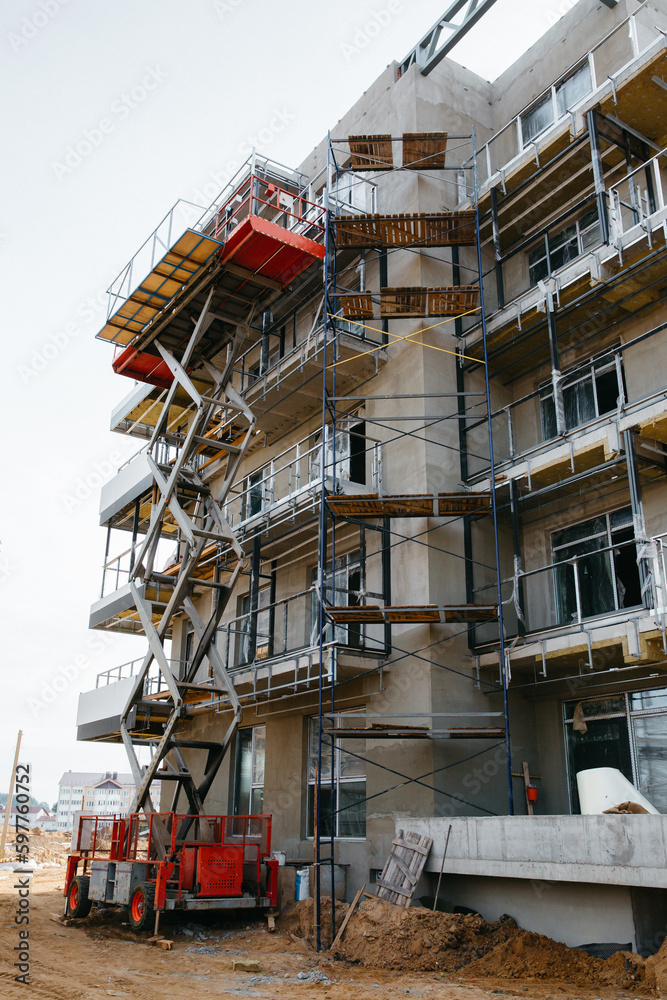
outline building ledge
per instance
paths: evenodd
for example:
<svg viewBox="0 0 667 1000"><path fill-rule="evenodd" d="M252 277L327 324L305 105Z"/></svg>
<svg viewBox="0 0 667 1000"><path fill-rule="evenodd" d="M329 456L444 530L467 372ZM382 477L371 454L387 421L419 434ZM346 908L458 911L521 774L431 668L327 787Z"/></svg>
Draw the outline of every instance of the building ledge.
<svg viewBox="0 0 667 1000"><path fill-rule="evenodd" d="M407 829L433 838L433 846L426 862L426 870L437 873L441 870L443 846L450 823L451 829L443 873L537 880L667 888L667 817L660 815L601 815L578 815L429 818L406 816L396 818L396 831Z"/></svg>

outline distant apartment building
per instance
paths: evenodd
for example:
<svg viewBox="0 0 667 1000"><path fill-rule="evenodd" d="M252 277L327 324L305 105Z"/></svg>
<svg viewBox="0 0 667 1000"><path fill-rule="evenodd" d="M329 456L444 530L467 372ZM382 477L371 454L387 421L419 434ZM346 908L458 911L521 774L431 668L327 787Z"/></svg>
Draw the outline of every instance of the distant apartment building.
<svg viewBox="0 0 667 1000"><path fill-rule="evenodd" d="M131 774L114 772L75 772L70 770L64 773L59 783L59 790L55 822L58 830L71 830L75 815L80 812L101 815L126 815L130 807L134 791L134 781ZM159 786L153 796L154 805L159 808Z"/></svg>

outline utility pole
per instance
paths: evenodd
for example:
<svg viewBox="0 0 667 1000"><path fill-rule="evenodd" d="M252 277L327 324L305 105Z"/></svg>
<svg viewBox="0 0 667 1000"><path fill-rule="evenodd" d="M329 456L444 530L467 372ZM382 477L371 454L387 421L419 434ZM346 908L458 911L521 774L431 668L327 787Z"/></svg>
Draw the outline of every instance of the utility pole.
<svg viewBox="0 0 667 1000"><path fill-rule="evenodd" d="M0 860L4 859L6 839L8 830L15 781L15 777L18 763L22 735L22 731L19 730L18 735L13 766L11 774L7 800L6 805L6 809L0 845Z"/></svg>

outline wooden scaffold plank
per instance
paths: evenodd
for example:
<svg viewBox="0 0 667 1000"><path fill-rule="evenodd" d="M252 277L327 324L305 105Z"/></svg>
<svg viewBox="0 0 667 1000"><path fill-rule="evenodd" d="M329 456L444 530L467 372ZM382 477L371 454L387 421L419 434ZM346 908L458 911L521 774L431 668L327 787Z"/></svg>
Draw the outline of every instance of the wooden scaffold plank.
<svg viewBox="0 0 667 1000"><path fill-rule="evenodd" d="M466 210L458 212L379 215L381 214L343 215L332 218L336 233L336 240L339 247L442 247L454 245L473 245L476 239L474 211Z"/></svg>
<svg viewBox="0 0 667 1000"><path fill-rule="evenodd" d="M402 163L404 168L416 170L441 170L445 168L445 157L447 141L447 132L426 132L424 133L403 133L403 159Z"/></svg>
<svg viewBox="0 0 667 1000"><path fill-rule="evenodd" d="M355 171L368 171L391 170L393 166L392 140L390 134L378 134L376 135L352 135L348 136L351 157L350 168Z"/></svg>

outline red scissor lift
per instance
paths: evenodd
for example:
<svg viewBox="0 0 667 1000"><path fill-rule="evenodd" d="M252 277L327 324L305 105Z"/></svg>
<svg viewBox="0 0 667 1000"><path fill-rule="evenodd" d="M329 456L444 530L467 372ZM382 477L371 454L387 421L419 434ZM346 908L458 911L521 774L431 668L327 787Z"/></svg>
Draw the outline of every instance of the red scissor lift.
<svg viewBox="0 0 667 1000"><path fill-rule="evenodd" d="M276 287L285 288L315 262L324 258L325 208L303 197L296 187L291 188L251 170L232 192L202 231L187 230L122 303L99 336L117 343L119 351L113 362L114 372L166 389L174 379L169 367L150 345L149 326L217 260L221 285L220 301L231 300L242 291L252 290L256 282L261 289L268 280Z"/></svg>
<svg viewBox="0 0 667 1000"><path fill-rule="evenodd" d="M170 813L135 813L126 818L93 815L80 817L74 850L68 859L64 892L67 901L66 912L73 917L85 917L93 904L128 906L131 925L137 930L152 926L157 913L174 910L269 909L277 905L278 861L270 857L271 843L271 817L267 815L226 816L216 815L191 815Z"/></svg>

